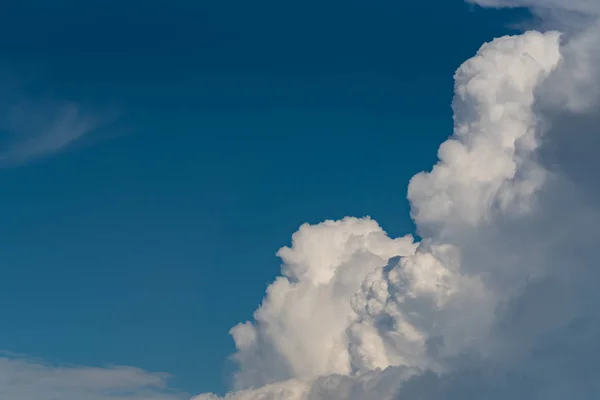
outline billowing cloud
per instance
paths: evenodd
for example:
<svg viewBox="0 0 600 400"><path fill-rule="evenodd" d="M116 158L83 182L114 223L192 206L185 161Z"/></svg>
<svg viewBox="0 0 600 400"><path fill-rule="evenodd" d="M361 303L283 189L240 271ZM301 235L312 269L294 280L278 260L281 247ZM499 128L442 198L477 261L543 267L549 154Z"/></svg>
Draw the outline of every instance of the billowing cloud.
<svg viewBox="0 0 600 400"><path fill-rule="evenodd" d="M231 332L239 352L235 356L242 368L236 379L236 385L240 388L270 383L290 378L312 379L321 376L333 374L350 374L353 368L351 341L346 333L356 318L350 299L361 287L366 276L396 255L411 255L416 249L411 237L390 239L374 220L347 218L338 222L328 221L315 226L305 225L293 236L293 246L281 249L278 254L284 262L283 277L279 278L268 288L265 300L254 316L256 323L247 322L234 327Z"/></svg>
<svg viewBox="0 0 600 400"><path fill-rule="evenodd" d="M595 371L600 355L597 344L600 339L600 300L597 244L600 239L600 185L595 177L598 127L600 76L599 2L595 0L475 0L482 6L530 7L563 31L548 30L495 39L459 68L455 76L454 133L438 150L439 161L429 172L417 174L409 183L408 195L420 242L411 237L391 238L372 220L351 218L300 227L290 246L280 250L283 274L268 289L264 301L251 320L232 329L239 367L234 390L223 398L228 400L392 400L596 399L600 393L600 382ZM222 397L205 393L194 400L218 400Z"/></svg>
<svg viewBox="0 0 600 400"><path fill-rule="evenodd" d="M69 367L50 365L34 360L15 357L0 357L0 398L14 400L83 400L183 400L189 396L169 392L166 388L168 375L149 373L139 369L127 367L93 368L89 367Z"/></svg>

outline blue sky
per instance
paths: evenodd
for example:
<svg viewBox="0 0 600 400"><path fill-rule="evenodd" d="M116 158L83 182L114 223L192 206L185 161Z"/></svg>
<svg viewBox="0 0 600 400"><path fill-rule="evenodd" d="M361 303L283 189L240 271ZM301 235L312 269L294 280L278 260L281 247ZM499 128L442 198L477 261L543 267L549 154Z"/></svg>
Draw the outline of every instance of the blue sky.
<svg viewBox="0 0 600 400"><path fill-rule="evenodd" d="M190 392L224 391L232 367L224 361L234 348L226 331L251 315L280 266L275 254L300 224L351 215L372 215L394 236L412 230L405 198L408 178L435 163L436 148L451 132L452 74L485 41L511 31L506 26L517 19L513 13L475 9L459 0L409 4L401 0L306 1L295 4L278 1L165 2L106 1L91 5L84 1L30 1L8 4L0 17L0 80L5 88L0 98L4 116L17 103L28 117L1 123L2 154L15 161L1 169L0 284L0 349L63 363L93 365L119 364L172 373L174 386ZM55 110L63 111L68 101L89 121L78 140L63 150L56 135L45 137L42 127ZM39 138L49 141L36 150L26 147ZM27 152L13 152L23 142Z"/></svg>

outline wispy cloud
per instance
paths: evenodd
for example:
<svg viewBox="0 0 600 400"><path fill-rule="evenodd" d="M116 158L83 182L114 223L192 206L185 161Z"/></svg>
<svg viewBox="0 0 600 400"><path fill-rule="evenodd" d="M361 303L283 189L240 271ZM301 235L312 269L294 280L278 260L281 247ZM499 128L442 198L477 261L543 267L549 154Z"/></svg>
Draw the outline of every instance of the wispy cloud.
<svg viewBox="0 0 600 400"><path fill-rule="evenodd" d="M44 101L27 101L7 106L0 114L0 167L8 167L18 165L57 153L66 149L104 124L106 120L86 111L76 103L70 102Z"/></svg>
<svg viewBox="0 0 600 400"><path fill-rule="evenodd" d="M78 367L49 365L40 361L12 356L1 356L0 361L0 398L10 400L41 400L45 399L78 400L177 400L190 398L189 396L167 390L167 384L168 374L150 373L140 369L128 367L109 367L105 368L89 367Z"/></svg>

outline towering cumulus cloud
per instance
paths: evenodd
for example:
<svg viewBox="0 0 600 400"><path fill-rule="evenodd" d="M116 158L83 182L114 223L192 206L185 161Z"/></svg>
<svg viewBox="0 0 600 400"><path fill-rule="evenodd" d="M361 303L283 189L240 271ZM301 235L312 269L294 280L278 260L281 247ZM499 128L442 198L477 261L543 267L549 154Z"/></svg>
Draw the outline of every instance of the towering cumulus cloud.
<svg viewBox="0 0 600 400"><path fill-rule="evenodd" d="M430 172L418 174L409 182L408 198L421 241L409 237L391 238L373 220L352 218L302 226L294 236L291 247L281 249L282 275L271 286L252 320L231 329L237 350L234 356L240 367L227 400L368 400L591 399L600 396L596 365L600 360L600 300L597 244L600 239L600 186L594 177L598 122L598 69L594 60L600 53L600 39L596 39L600 0L476 0L482 6L528 6L558 29L499 38L482 46L477 55L463 64L455 74L454 134L438 148L439 161ZM195 400L218 400L218 396L204 393Z"/></svg>

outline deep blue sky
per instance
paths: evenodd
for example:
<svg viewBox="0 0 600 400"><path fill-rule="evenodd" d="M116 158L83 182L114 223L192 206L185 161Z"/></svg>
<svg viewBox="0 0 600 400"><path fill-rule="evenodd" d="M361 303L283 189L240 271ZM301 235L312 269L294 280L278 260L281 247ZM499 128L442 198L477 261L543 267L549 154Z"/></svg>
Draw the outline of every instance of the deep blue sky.
<svg viewBox="0 0 600 400"><path fill-rule="evenodd" d="M394 236L411 231L405 197L407 181L415 173L432 165L438 144L451 133L452 72L485 41L509 31L506 23L516 21L511 13L477 10L456 0L409 3L403 0L207 1L105 1L99 2L26 0L4 4L0 19L0 80L26 98L72 100L92 112L119 115L115 121L84 140L85 145L22 166L0 170L0 272L0 348L53 361L89 365L123 364L175 374L174 385L191 392L223 391L230 368L224 361L233 350L228 328L249 318L280 267L274 252L287 243L299 224L348 215L374 217Z"/></svg>

